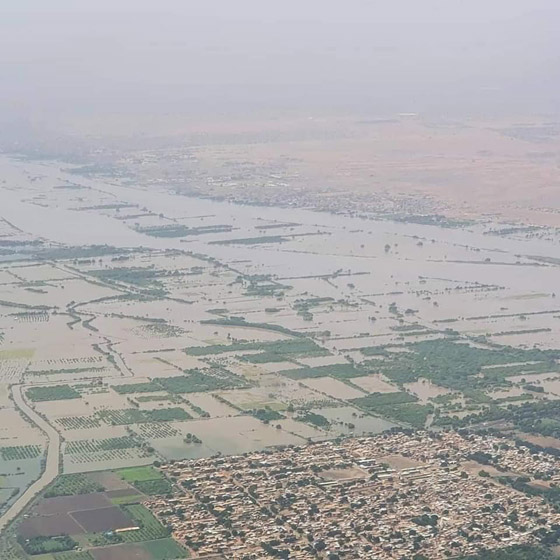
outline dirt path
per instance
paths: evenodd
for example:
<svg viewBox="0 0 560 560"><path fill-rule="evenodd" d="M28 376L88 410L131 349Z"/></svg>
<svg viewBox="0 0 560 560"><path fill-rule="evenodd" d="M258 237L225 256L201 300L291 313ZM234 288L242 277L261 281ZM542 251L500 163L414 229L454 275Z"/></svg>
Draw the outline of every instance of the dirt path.
<svg viewBox="0 0 560 560"><path fill-rule="evenodd" d="M58 476L60 465L60 449L61 445L60 436L58 432L29 406L25 399L22 385L12 385L12 394L16 407L26 415L47 436L48 442L45 467L39 479L24 491L6 512L0 518L0 533L15 519L28 504Z"/></svg>

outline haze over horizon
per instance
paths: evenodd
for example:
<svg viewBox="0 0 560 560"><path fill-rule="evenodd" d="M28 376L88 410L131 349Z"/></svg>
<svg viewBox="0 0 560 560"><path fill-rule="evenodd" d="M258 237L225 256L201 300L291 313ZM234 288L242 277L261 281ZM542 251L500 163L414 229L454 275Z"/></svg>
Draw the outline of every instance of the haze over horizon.
<svg viewBox="0 0 560 560"><path fill-rule="evenodd" d="M80 3L64 0L45 3L38 0L0 0L0 66L3 72L0 93L0 122L44 123L51 127L62 121L129 115L205 115L222 116L351 113L382 115L407 112L452 116L557 115L560 109L557 93L560 82L560 4L554 0L496 0L492 2L445 0L380 2L359 0L265 3L254 0L204 2L128 0Z"/></svg>

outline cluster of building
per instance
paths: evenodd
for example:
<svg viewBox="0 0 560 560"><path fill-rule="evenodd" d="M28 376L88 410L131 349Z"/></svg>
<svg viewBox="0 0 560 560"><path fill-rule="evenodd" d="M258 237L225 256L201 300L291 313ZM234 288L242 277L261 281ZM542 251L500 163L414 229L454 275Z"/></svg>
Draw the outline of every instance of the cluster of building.
<svg viewBox="0 0 560 560"><path fill-rule="evenodd" d="M162 467L174 483L175 491L172 497L153 499L147 504L158 517L172 528L174 537L187 546L195 558L221 554L226 558L245 560L263 558L313 559L377 558L381 559L428 558L435 560L463 556L487 549L534 542L560 526L560 514L541 496L530 496L472 468L473 456L493 465L492 470L503 470L523 476L533 473L546 473L547 484L554 484L560 474L560 459L541 453L532 453L509 440L448 432L438 434L400 432L365 438L347 439L243 455L177 462Z"/></svg>

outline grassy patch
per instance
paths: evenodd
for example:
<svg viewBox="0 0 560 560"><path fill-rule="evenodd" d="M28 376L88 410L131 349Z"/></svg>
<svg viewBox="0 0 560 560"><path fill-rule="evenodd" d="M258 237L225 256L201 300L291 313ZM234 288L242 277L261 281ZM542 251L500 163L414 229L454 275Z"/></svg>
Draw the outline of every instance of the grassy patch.
<svg viewBox="0 0 560 560"><path fill-rule="evenodd" d="M140 467L133 467L122 469L115 471L123 480L134 483L140 481L163 480L164 478L162 474L158 470L151 466L144 466Z"/></svg>
<svg viewBox="0 0 560 560"><path fill-rule="evenodd" d="M141 492L148 495L166 495L172 493L172 487L169 481L156 468L149 466L143 467L133 467L116 471L122 479L132 484Z"/></svg>

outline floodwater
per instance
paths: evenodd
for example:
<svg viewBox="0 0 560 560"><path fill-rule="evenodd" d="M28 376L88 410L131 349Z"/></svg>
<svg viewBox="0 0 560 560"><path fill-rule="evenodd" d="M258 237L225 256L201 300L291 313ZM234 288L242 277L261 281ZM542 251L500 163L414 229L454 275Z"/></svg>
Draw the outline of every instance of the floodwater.
<svg viewBox="0 0 560 560"><path fill-rule="evenodd" d="M312 409L312 412L323 416L329 420L332 424L332 430L341 434L353 434L358 435L373 434L377 434L397 426L398 425L382 418L365 415L359 411L349 406L347 407L325 408Z"/></svg>
<svg viewBox="0 0 560 560"><path fill-rule="evenodd" d="M431 399L441 395L450 394L452 391L437 385L426 379L421 378L415 382L404 384L404 387L418 397L422 403L426 403Z"/></svg>
<svg viewBox="0 0 560 560"><path fill-rule="evenodd" d="M107 344L105 337L116 343L130 369L150 378L181 374L181 370L199 366L203 359L183 353L180 347L230 343L230 339L270 341L287 337L279 332L253 328L201 324L201 320L220 316L210 312L226 306L227 316L241 316L254 323L270 323L311 336L334 356L293 358L293 363L234 364L231 355L216 355L211 359L245 376L256 387L229 393L257 396L238 403L312 403L313 409L333 423L332 433L377 433L395 425L388 420L362 415L350 406L328 407L327 402L349 400L368 393L400 390L380 374L384 353L367 352L366 347L402 345L442 336L443 329L451 328L465 335L489 335L521 346L526 338L519 331L532 333L531 343L560 348L560 302L555 293L560 283L560 234L550 231L545 239L485 235L491 224L471 226L460 229L391 222L368 217L346 216L289 208L264 208L185 197L162 188L125 185L122 181L93 179L72 174L64 163L19 161L0 155L0 236L20 241L38 239L70 245L106 244L121 247L158 249L157 261L146 261L137 253L127 265L182 273L162 280L177 301L97 301L113 291L87 282L88 265L71 272L77 278L58 280L62 271L43 266L28 270L22 267L3 267L0 285L8 301L30 306L48 301L62 310L75 301L83 302L82 311L93 315L99 332L69 329L62 313L45 328L38 323L16 323L13 317L0 317L0 327L15 348L31 348L36 352L34 369L44 370L63 353L62 344L77 354L64 358L86 360L94 343ZM267 426L208 395L196 394L187 398L211 415L210 419L185 422L186 430L200 437L202 445L186 449L180 436L154 442L168 456L247 452L273 445L302 444L307 437L320 437L321 432L291 424L295 431ZM284 295L252 294L236 280L269 276L281 285ZM280 369L333 366L329 375L307 377L301 382L277 374ZM405 386L424 402L448 391L422 380ZM137 319L164 317L180 333L156 336ZM364 373L345 384L337 378L337 364L354 360ZM153 229L170 227L191 229L182 237L156 237ZM163 252L169 248L217 258L226 267L214 267L213 261ZM100 396L103 406L126 408L126 398ZM1 382L13 382L13 363L0 364ZM150 365L144 352L166 360ZM21 285L33 281L44 282L40 290ZM106 259L91 266L107 268L113 266ZM551 380L549 390L560 395L560 388ZM50 412L51 406L43 403L36 408ZM11 273L21 275L19 282L11 282Z"/></svg>

